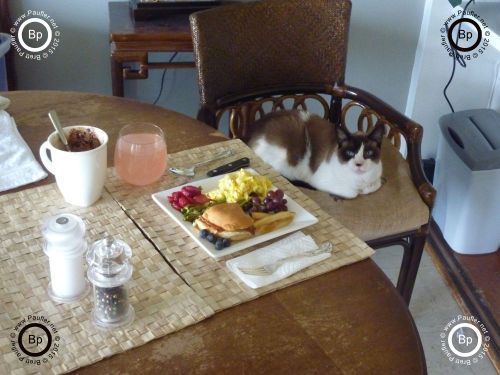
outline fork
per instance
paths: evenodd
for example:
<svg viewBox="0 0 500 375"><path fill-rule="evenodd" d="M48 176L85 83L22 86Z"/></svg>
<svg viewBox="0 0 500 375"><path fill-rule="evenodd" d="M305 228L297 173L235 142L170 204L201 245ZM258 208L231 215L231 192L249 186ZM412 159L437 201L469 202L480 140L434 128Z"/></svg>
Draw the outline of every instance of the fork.
<svg viewBox="0 0 500 375"><path fill-rule="evenodd" d="M282 265L287 262L291 260L301 259L319 255L325 253L331 253L333 246L331 242L324 242L316 249L304 252L300 254L282 258L272 263L267 264L255 267L242 267L238 266L238 269L242 272L249 275L260 276L268 276L272 274Z"/></svg>
<svg viewBox="0 0 500 375"><path fill-rule="evenodd" d="M169 169L172 173L191 177L195 175L195 169L200 166L204 165L216 160L231 156L234 152L230 149L225 149L218 153L211 158L195 163L188 167L170 167Z"/></svg>

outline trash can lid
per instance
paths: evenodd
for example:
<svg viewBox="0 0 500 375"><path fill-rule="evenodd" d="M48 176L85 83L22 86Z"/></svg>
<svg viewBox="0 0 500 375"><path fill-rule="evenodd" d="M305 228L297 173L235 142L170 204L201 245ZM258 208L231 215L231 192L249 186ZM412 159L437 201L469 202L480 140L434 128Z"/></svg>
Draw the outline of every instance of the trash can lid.
<svg viewBox="0 0 500 375"><path fill-rule="evenodd" d="M490 109L477 109L457 112L445 115L440 118L439 122L443 137L465 164L473 171L484 170L500 169L500 113Z"/></svg>

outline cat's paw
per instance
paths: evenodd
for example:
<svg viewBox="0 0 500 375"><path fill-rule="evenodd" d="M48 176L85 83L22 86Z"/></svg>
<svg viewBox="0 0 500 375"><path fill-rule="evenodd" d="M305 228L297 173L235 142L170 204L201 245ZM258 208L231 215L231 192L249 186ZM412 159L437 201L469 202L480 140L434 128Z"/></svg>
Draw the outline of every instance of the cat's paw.
<svg viewBox="0 0 500 375"><path fill-rule="evenodd" d="M352 199L358 196L359 193L360 192L354 189L350 189L346 188L340 189L338 187L334 188L329 187L328 189L323 189L323 191L328 192L330 196L336 200L351 199Z"/></svg>
<svg viewBox="0 0 500 375"><path fill-rule="evenodd" d="M342 196L336 194L330 193L329 195L333 200L337 202L337 201L341 201L347 199L349 199Z"/></svg>
<svg viewBox="0 0 500 375"><path fill-rule="evenodd" d="M353 190L343 190L345 191L340 191L330 192L330 194L331 196L340 200L349 199L353 199L357 197L359 195L357 191Z"/></svg>
<svg viewBox="0 0 500 375"><path fill-rule="evenodd" d="M361 190L361 194L369 194L374 192L378 190L382 185L382 179L377 179L376 181L366 186Z"/></svg>

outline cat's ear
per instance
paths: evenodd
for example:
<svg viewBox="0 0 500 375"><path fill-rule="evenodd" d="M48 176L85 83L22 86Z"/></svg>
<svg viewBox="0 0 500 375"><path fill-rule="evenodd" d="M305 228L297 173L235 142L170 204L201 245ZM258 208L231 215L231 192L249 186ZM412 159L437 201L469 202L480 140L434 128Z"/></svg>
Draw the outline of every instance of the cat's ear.
<svg viewBox="0 0 500 375"><path fill-rule="evenodd" d="M373 129L368 135L368 138L373 141L380 145L385 134L385 127L384 123L380 122L377 122L377 123Z"/></svg>
<svg viewBox="0 0 500 375"><path fill-rule="evenodd" d="M348 140L350 136L350 134L347 129L343 128L340 126L335 126L336 129L337 141L339 145L344 141Z"/></svg>

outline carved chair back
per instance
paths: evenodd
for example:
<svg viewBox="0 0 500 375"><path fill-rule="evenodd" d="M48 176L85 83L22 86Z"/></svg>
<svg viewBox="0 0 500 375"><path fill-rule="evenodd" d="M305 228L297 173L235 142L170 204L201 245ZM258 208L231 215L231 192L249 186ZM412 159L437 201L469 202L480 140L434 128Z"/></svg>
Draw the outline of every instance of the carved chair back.
<svg viewBox="0 0 500 375"><path fill-rule="evenodd" d="M266 113L288 109L308 110L312 108L326 119L339 126L347 127L348 112L357 110L356 130L368 131L380 121L386 124L388 136L398 149L400 142L398 129L379 114L362 103L351 101L342 108L342 96L335 88L344 85L351 4L350 0L267 0L217 8L193 14L191 20L195 57L197 63L201 105L198 118L216 128L226 119L230 136L247 140L252 132L251 125Z"/></svg>

